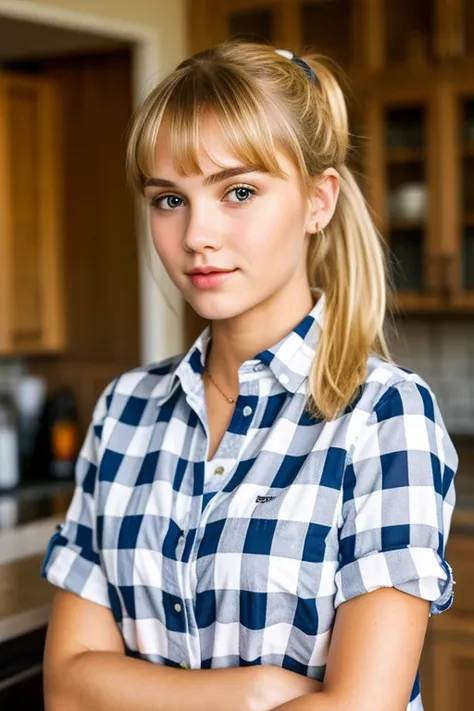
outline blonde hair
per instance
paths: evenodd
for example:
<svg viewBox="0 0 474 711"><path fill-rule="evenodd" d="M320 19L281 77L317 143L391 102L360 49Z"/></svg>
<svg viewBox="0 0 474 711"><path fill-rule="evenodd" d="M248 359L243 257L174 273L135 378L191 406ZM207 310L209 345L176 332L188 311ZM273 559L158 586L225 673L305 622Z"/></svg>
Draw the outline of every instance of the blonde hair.
<svg viewBox="0 0 474 711"><path fill-rule="evenodd" d="M277 147L284 150L294 162L307 188L327 168L336 168L340 177L340 192L334 216L323 232L311 237L308 255L308 273L311 286L320 288L325 292L324 322L310 378L309 410L314 416L332 419L353 402L367 376L367 362L371 353L390 360L383 331L387 298L386 262L383 247L357 183L346 164L349 146L348 117L342 90L324 59L318 55L301 56L316 74L318 83L311 82L300 66L277 53L271 46L231 41L200 53L186 60L154 89L134 116L127 150L127 173L131 184L140 194L148 177L161 122L165 116L169 125L171 147L177 170L184 175L199 174L200 124L203 117L212 116L218 120L234 154L245 164L284 178L276 156Z"/></svg>

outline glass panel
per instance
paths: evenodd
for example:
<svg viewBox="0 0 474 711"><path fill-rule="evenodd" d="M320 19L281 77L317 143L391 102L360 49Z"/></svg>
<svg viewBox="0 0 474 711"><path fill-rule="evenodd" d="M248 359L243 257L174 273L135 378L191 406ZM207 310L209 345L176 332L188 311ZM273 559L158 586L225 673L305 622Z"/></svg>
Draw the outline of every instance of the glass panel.
<svg viewBox="0 0 474 711"><path fill-rule="evenodd" d="M434 22L435 0L388 0L384 0L384 13L386 40L386 63L397 63L404 62L414 65L422 65L433 59L434 55L433 41L434 35Z"/></svg>
<svg viewBox="0 0 474 711"><path fill-rule="evenodd" d="M386 145L390 148L421 148L425 142L424 130L425 131L424 111L423 107L404 107L402 108L391 108L386 111Z"/></svg>
<svg viewBox="0 0 474 711"><path fill-rule="evenodd" d="M412 230L396 230L392 229L390 232L390 243L392 256L391 260L391 276L396 289L400 291L406 290L415 291L423 291L423 231L414 229Z"/></svg>
<svg viewBox="0 0 474 711"><path fill-rule="evenodd" d="M389 108L385 111L386 170L388 229L389 241L393 257L392 276L396 287L400 290L412 290L421 291L426 287L424 279L425 239L427 208L427 190L424 157L425 127L426 121L424 108L417 106Z"/></svg>
<svg viewBox="0 0 474 711"><path fill-rule="evenodd" d="M240 12L233 12L229 14L229 33L232 38L240 38L263 43L272 41L272 13L271 9L261 9L256 11Z"/></svg>
<svg viewBox="0 0 474 711"><path fill-rule="evenodd" d="M465 221L472 221L474 218L474 157L470 157L466 156L464 159L463 180L463 203L464 217Z"/></svg>
<svg viewBox="0 0 474 711"><path fill-rule="evenodd" d="M350 65L353 60L351 31L352 27L354 0L321 0L317 2L302 2L301 10L302 46L309 46L316 51L326 55L341 65Z"/></svg>

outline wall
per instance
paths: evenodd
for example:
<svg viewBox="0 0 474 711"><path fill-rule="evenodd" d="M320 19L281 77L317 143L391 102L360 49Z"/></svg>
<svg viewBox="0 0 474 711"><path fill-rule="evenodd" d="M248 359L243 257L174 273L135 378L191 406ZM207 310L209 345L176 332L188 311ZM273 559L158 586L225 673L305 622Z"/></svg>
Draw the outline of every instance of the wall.
<svg viewBox="0 0 474 711"><path fill-rule="evenodd" d="M95 15L146 27L157 32L160 50L160 64L165 72L170 70L186 55L186 21L185 16L186 0L16 0L20 4L57 7L63 10L71 10L91 15Z"/></svg>

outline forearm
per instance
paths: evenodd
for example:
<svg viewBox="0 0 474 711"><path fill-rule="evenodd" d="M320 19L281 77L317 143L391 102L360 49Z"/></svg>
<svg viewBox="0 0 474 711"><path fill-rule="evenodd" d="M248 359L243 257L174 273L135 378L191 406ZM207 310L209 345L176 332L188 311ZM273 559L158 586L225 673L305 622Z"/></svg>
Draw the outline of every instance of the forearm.
<svg viewBox="0 0 474 711"><path fill-rule="evenodd" d="M46 711L137 711L221 711L225 707L227 711L245 711L250 708L250 702L255 684L254 667L242 668L191 671L166 667L126 657L119 653L87 651L75 656L58 673L56 679L45 678Z"/></svg>
<svg viewBox="0 0 474 711"><path fill-rule="evenodd" d="M278 706L274 707L272 711L350 711L383 711L390 711L406 709L408 702L398 703L393 697L387 696L385 702L381 705L379 697L370 698L363 698L361 694L355 698L356 694L349 695L345 694L332 695L323 690L319 693L313 693L305 695Z"/></svg>

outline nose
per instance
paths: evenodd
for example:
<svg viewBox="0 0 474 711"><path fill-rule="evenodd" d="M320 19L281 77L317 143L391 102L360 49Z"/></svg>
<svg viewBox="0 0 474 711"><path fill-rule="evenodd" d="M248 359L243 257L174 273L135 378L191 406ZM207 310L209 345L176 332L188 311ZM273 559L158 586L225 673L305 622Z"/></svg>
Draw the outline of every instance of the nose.
<svg viewBox="0 0 474 711"><path fill-rule="evenodd" d="M219 228L220 222L217 214L214 214L210 205L192 206L188 212L189 217L185 229L183 240L184 249L189 252L200 253L204 252L206 249L216 251L220 249L222 245L222 241L221 232Z"/></svg>

